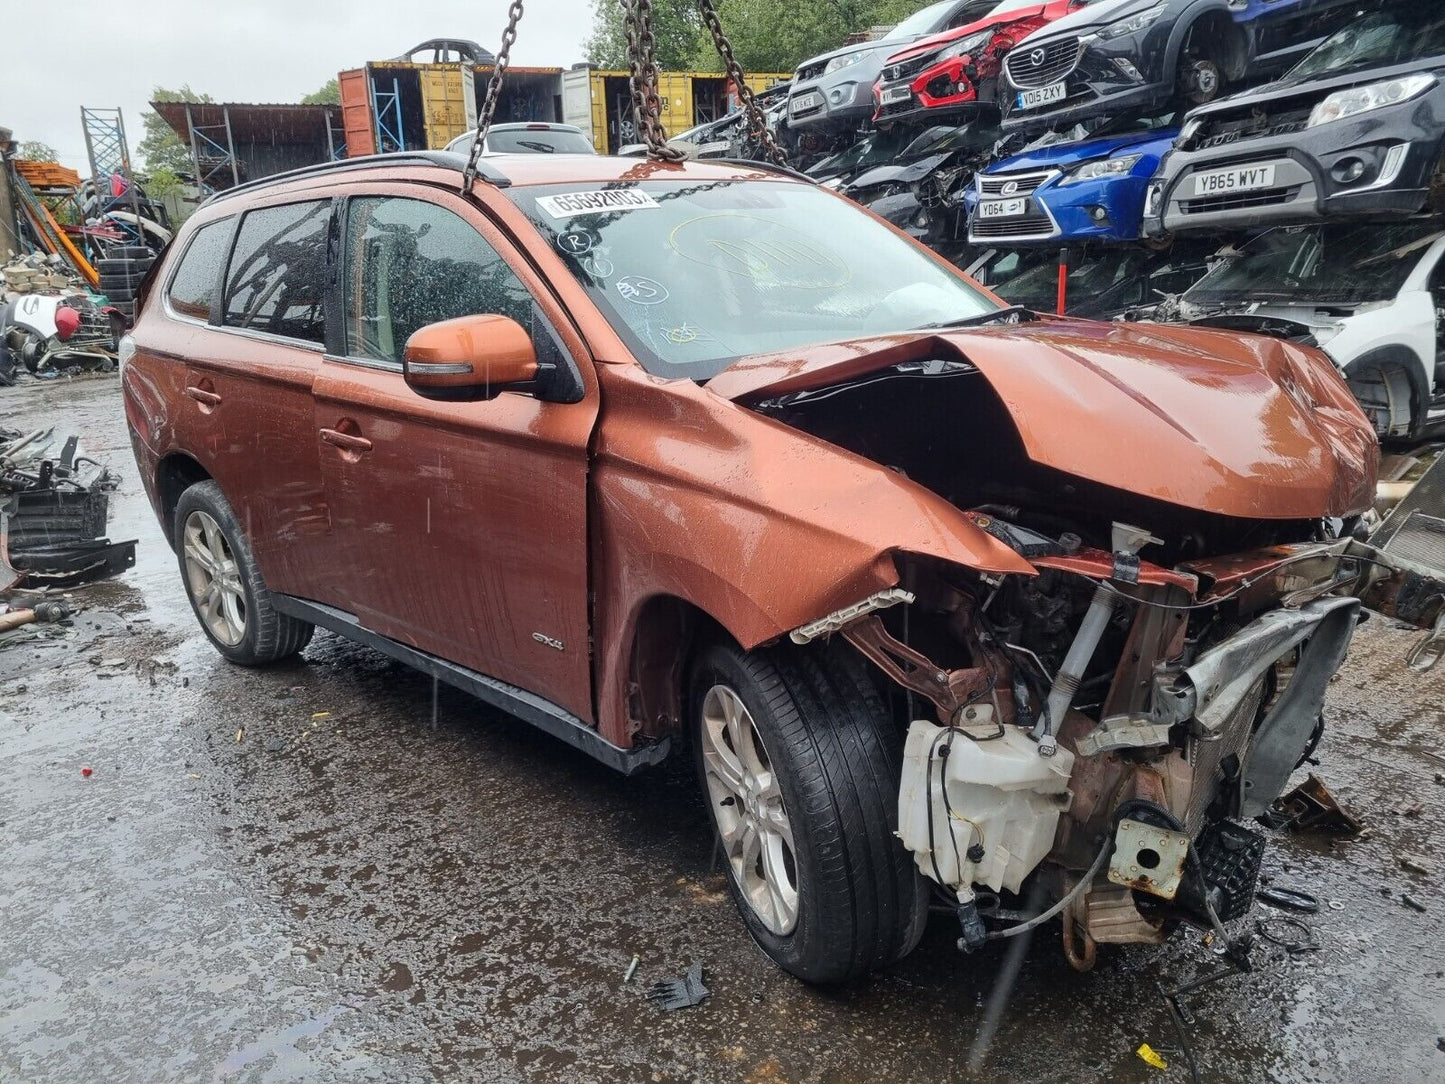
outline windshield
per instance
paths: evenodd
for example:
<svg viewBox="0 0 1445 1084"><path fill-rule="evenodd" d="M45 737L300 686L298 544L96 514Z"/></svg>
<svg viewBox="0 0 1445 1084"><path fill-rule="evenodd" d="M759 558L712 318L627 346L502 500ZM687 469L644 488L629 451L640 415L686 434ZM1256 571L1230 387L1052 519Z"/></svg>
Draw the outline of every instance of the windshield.
<svg viewBox="0 0 1445 1084"><path fill-rule="evenodd" d="M557 250L615 330L626 340L643 366L654 375L705 380L722 371L739 357L864 336L892 333L993 311L998 306L947 265L902 238L846 200L815 187L794 182L725 180L693 183L673 181L614 182L606 186L530 186L505 190Z"/></svg>
<svg viewBox="0 0 1445 1084"><path fill-rule="evenodd" d="M1440 235L1438 227L1427 223L1399 223L1277 228L1255 239L1214 266L1184 297L1192 304L1246 300L1293 302L1307 304L1348 304L1393 299L1428 244Z"/></svg>
<svg viewBox="0 0 1445 1084"><path fill-rule="evenodd" d="M879 40L890 41L913 37L927 33L943 18L945 14L956 5L956 0L944 0L944 2L927 6L899 23Z"/></svg>
<svg viewBox="0 0 1445 1084"><path fill-rule="evenodd" d="M1382 66L1445 54L1445 14L1437 0L1422 0L1416 3L1400 5L1397 9L1368 15L1337 32L1316 48L1288 74L1287 79L1291 81L1339 73L1363 67Z"/></svg>
<svg viewBox="0 0 1445 1084"><path fill-rule="evenodd" d="M1071 313L1086 307L1089 299L1098 300L1098 295L1112 290L1126 279L1136 279L1149 259L1148 253L1131 249L1110 249L1100 253L1092 254L1070 265L1067 276L1067 307ZM1010 302L1038 311L1053 312L1057 307L1058 267L1056 258L1050 257L991 287L1000 296Z"/></svg>

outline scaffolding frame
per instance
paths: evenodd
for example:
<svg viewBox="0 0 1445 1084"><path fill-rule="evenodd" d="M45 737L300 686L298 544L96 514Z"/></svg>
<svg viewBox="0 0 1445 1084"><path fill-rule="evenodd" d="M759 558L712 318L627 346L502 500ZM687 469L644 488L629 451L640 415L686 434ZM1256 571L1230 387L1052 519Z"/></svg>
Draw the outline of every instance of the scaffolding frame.
<svg viewBox="0 0 1445 1084"><path fill-rule="evenodd" d="M231 186L239 185L239 168L233 141L228 104L222 106L223 124L199 126L194 123L190 103L186 103L185 114L190 138L193 169L198 185L202 190L215 187L210 181L224 170L229 169L231 177ZM216 153L207 155L205 160L215 163L206 168L202 167L202 146ZM223 135L225 143L209 135L208 130Z"/></svg>
<svg viewBox="0 0 1445 1084"><path fill-rule="evenodd" d="M392 150L403 151L407 149L404 133L400 84L399 78L392 76L390 90L383 90L375 77L370 77L373 109L378 137L377 149L380 154ZM389 136L395 147L388 147L386 141Z"/></svg>
<svg viewBox="0 0 1445 1084"><path fill-rule="evenodd" d="M98 189L103 180L109 187L110 177L118 175L123 179L132 211L138 223L141 218L139 195L131 162L121 107L96 108L81 106L82 124L92 178ZM115 204L106 203L107 211Z"/></svg>
<svg viewBox="0 0 1445 1084"><path fill-rule="evenodd" d="M339 161L344 159L348 156L346 132L343 119L340 113L333 114L327 105L326 110L326 129L328 154L331 161Z"/></svg>

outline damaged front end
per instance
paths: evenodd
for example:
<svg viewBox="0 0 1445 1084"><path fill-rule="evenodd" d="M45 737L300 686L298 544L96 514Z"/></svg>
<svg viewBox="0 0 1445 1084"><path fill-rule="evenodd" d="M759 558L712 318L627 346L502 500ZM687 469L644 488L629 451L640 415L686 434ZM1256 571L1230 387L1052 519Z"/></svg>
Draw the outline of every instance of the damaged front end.
<svg viewBox="0 0 1445 1084"><path fill-rule="evenodd" d="M1115 379L1099 350L1072 358L1116 392L1138 401L1140 385L1156 393L1140 411L1149 426L1163 422L1181 441L1161 441L1153 458L1120 464L1096 453L1098 434L1076 432L1078 472L1065 470L1067 436L1029 416L1019 372L971 341L957 355L935 342L931 359L891 356L887 369L852 367L841 381L799 380L769 387L753 409L887 465L948 499L978 528L1025 558L1033 574L992 574L915 553L897 553L898 585L794 630L795 642L840 634L877 666L908 725L900 787L898 835L921 871L955 900L965 950L1062 916L1066 955L1079 968L1091 966L1097 943L1158 943L1182 920L1219 932L1251 907L1264 846L1263 836L1245 823L1267 811L1320 738L1326 686L1342 664L1364 605L1432 631L1416 653L1421 665L1438 655L1445 628L1445 573L1357 538L1373 480L1366 423L1327 379L1276 343L1256 366L1226 358L1215 369L1189 358L1202 396L1250 389L1267 407L1248 416L1280 428L1273 434L1160 409L1178 391L1156 370L1132 384ZM1039 353L1028 360L1064 411L1079 405L1077 372ZM1052 904L1034 915L1010 910L1002 894L1024 895L1035 884ZM1292 486L1289 474L1312 463L1315 471ZM1127 489L1117 480L1129 469L1137 482Z"/></svg>
<svg viewBox="0 0 1445 1084"><path fill-rule="evenodd" d="M1265 814L1320 738L1326 687L1345 657L1365 597L1399 615L1400 583L1418 581L1406 599L1420 598L1418 571L1352 538L1284 546L1222 560L1190 561L1170 570L1140 559L1135 547L1160 542L1134 527L1116 524L1113 553L1085 547L1075 535L1057 539L975 512L988 529L1011 537L1038 569L1038 576L975 577L937 562L905 562L901 586L840 615L839 632L903 690L909 726L903 757L898 834L923 873L955 897L961 924L960 947L971 949L1008 930L988 918L1026 917L1000 909L1000 893L1021 894L1030 878L1042 879L1056 903L1042 917L1064 916L1068 958L1081 969L1092 964L1097 943L1159 943L1179 918L1214 930L1245 913L1251 905L1264 845L1263 835L1241 823ZM1445 578L1436 577L1432 605L1406 616L1438 624L1445 613ZM826 620L798 630L796 640L833 631Z"/></svg>

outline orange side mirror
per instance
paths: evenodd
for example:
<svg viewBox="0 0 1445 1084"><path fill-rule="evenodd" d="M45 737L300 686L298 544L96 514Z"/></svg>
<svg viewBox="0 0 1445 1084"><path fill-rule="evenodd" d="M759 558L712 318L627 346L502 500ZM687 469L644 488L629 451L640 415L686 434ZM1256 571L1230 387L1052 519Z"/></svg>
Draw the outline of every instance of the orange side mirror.
<svg viewBox="0 0 1445 1084"><path fill-rule="evenodd" d="M409 337L403 353L403 375L408 385L420 392L450 397L491 399L503 391L535 382L540 371L535 350L527 331L514 320L501 315L485 314L460 317L423 326Z"/></svg>

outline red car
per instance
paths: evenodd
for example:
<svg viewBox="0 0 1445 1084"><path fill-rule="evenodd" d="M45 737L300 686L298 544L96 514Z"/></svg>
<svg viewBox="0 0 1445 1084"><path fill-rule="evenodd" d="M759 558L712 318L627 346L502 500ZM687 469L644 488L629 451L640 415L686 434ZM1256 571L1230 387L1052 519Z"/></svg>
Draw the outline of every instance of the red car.
<svg viewBox="0 0 1445 1084"><path fill-rule="evenodd" d="M883 124L958 111L972 111L997 102L996 93L1003 57L1022 39L1048 23L1084 6L1093 0L1003 0L982 19L914 43L887 59L874 89L875 105L874 122Z"/></svg>

